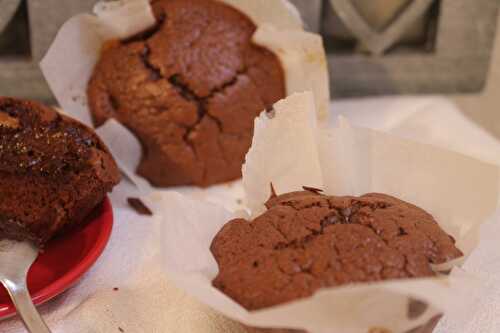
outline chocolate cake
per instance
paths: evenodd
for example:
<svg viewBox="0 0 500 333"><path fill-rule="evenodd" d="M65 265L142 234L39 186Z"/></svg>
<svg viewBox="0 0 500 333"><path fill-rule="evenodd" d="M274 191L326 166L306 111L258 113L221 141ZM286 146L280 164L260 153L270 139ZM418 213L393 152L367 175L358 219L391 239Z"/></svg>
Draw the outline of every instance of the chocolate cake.
<svg viewBox="0 0 500 333"><path fill-rule="evenodd" d="M461 251L455 247L453 238L442 230L431 215L416 206L384 194L367 194L360 197L343 197L323 195L314 189L272 196L266 204L267 211L251 221L236 219L227 223L214 238L211 249L219 267L219 272L213 282L214 286L250 311L279 304L312 295L318 288L338 286L350 283L406 278L434 276L431 264L439 264L461 256Z"/></svg>
<svg viewBox="0 0 500 333"><path fill-rule="evenodd" d="M0 237L18 240L29 240L42 247L51 238L62 230L80 223L101 203L105 196L120 179L120 175L114 160L107 149L93 131L80 123L58 113L54 110L38 103L0 97Z"/></svg>
<svg viewBox="0 0 500 333"><path fill-rule="evenodd" d="M134 133L143 145L143 156L137 171L155 186L167 186L193 184L205 186L241 177L241 167L251 143L254 118L265 109L270 109L275 102L285 97L284 73L277 57L269 51L252 43L251 38L257 27L250 19L236 9L216 0L158 0L150 2L158 24L149 30L125 40L108 42L103 49L100 59L94 69L87 91L90 110L97 126L111 118L115 118Z"/></svg>

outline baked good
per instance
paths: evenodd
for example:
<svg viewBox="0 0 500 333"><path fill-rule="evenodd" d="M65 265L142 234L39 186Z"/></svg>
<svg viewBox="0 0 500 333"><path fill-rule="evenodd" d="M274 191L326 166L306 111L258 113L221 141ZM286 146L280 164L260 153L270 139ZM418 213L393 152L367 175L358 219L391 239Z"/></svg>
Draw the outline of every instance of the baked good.
<svg viewBox="0 0 500 333"><path fill-rule="evenodd" d="M227 223L214 238L211 249L219 267L219 272L213 282L214 286L249 310L264 308L311 295L319 288L337 286L349 283L431 276L435 274L429 265L442 263L461 256L461 251L455 247L453 238L444 232L429 213L413 205L387 195L374 193L356 197L327 196L314 189L272 196L266 204L267 211L251 221L236 219Z"/></svg>
<svg viewBox="0 0 500 333"><path fill-rule="evenodd" d="M155 186L194 185L204 186L235 179L241 177L241 167L251 143L254 118L265 109L270 109L275 102L285 97L284 73L277 57L269 51L254 44L251 39L257 27L250 19L236 9L216 0L156 0L151 3L158 24L151 29L126 40L108 42L103 49L100 59L95 67L87 89L89 107L96 125L100 125L109 118L115 118L135 134L143 145L143 156L137 171Z"/></svg>
<svg viewBox="0 0 500 333"><path fill-rule="evenodd" d="M92 130L72 119L58 113L54 110L39 103L8 98L0 96L0 237L18 240L29 240L42 247L50 238L69 226L81 223L104 198L106 194L119 182L120 174L116 164L108 150Z"/></svg>

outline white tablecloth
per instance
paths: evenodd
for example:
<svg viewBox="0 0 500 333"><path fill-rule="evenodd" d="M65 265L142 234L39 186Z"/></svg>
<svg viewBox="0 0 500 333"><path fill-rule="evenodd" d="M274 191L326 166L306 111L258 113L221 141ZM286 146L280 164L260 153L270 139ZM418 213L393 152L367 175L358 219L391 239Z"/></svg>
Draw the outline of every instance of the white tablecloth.
<svg viewBox="0 0 500 333"><path fill-rule="evenodd" d="M134 195L134 188L126 182L122 182L111 195L114 208L115 222L111 239L101 258L76 286L39 308L43 316L53 331L62 333L83 332L202 332L249 332L244 327L221 316L183 293L170 283L158 268L158 219L137 216L126 204L126 197ZM346 116L353 124L377 129L417 140L442 146L471 155L490 162L500 164L500 143L461 115L454 105L440 97L409 98L381 98L336 102L332 104L332 114ZM500 333L500 255L497 250L500 237L500 221L493 221L484 227L481 244L465 264L466 269L482 274L489 287L487 294L482 295L482 302L470 310L468 325L455 327L453 318L445 317L436 329L436 333ZM243 194L240 181L205 190L184 188L180 190L191 195L220 203L231 209L238 209ZM0 332L24 332L23 326L16 317L0 323Z"/></svg>

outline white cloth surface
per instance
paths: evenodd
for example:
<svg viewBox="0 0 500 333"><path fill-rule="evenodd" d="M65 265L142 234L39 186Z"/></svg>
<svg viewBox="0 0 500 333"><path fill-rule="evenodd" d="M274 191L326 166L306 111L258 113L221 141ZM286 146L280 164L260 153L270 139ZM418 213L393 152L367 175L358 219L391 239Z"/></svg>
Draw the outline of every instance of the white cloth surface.
<svg viewBox="0 0 500 333"><path fill-rule="evenodd" d="M246 328L221 316L186 295L171 284L159 269L158 258L159 242L157 229L159 225L159 219L139 216L126 205L126 198L137 194L132 186L124 180L111 195L114 211L114 229L109 243L101 258L76 286L39 308L53 332L187 332L249 332ZM457 151L500 165L500 143L491 136L464 117L448 100L438 97L388 97L386 98L349 100L332 103L332 122L339 115L343 115L355 125L373 128L416 140L441 146ZM483 228L481 245L471 256L465 265L466 269L483 275L489 287L480 304L471 309L468 324L455 327L453 318L445 317L438 326L435 333L487 333L500 332L500 268L500 255L496 249L500 233L500 222L495 218ZM205 190L189 188L175 189L199 198L205 198L234 210L240 208L243 193L240 181L222 185ZM24 332L24 328L17 317L0 322L0 332Z"/></svg>

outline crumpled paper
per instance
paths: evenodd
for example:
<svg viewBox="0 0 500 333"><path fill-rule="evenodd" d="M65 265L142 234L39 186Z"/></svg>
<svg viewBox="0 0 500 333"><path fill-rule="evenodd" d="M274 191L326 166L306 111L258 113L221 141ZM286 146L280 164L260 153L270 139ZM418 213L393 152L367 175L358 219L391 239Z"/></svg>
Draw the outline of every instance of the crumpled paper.
<svg viewBox="0 0 500 333"><path fill-rule="evenodd" d="M168 278L185 291L228 317L256 327L304 329L313 333L341 332L345 333L366 332L372 328L384 328L394 332L404 332L425 323L435 315L445 312L460 316L481 288L481 280L456 267L450 274L432 278L397 280L358 284L320 290L314 296L271 308L249 312L210 285L218 270L217 265L209 249L212 239L224 224L231 219L261 211L263 203L269 196L269 182L273 183L278 193L293 190L300 190L302 185L312 185L324 188L327 194L354 195L375 191L397 196L420 206L435 216L440 225L457 240L457 245L467 257L477 244L479 227L494 211L497 205L499 172L498 167L451 151L395 137L372 130L352 127L344 120L340 120L338 126L330 129L318 125L314 116L314 99L311 92L293 95L275 105L275 116L264 113L256 119L254 139L244 167L243 182L251 211L233 213L218 205L186 197L174 192L151 193L147 199L163 217L161 234L163 266ZM428 303L426 311L416 319L410 319L407 314L410 297Z"/></svg>

